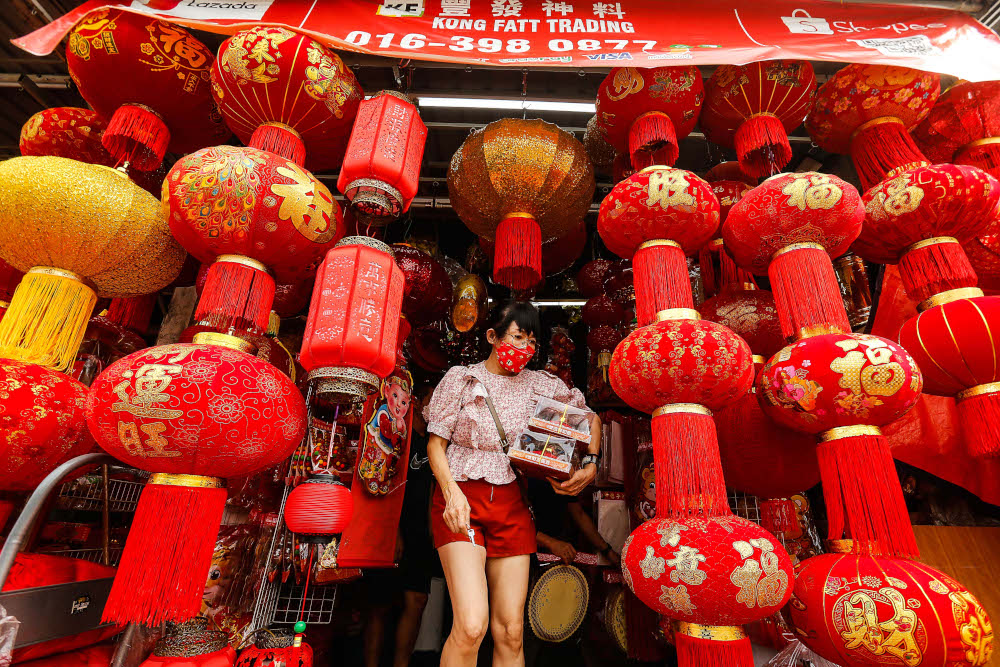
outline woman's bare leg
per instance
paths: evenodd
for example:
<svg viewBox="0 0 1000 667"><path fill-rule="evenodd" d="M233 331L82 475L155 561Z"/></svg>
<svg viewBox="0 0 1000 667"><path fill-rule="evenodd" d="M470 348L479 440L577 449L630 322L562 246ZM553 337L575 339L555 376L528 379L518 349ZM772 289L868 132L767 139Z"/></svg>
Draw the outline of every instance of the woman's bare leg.
<svg viewBox="0 0 1000 667"><path fill-rule="evenodd" d="M453 617L452 629L443 647L440 667L475 667L479 648L489 624L489 605L486 574L486 554L484 548L467 542L453 542L438 548L452 605Z"/></svg>
<svg viewBox="0 0 1000 667"><path fill-rule="evenodd" d="M530 561L529 554L502 558L489 558L486 562L486 576L488 583L491 630L494 642L493 667L523 667L525 663L523 647L523 622L525 603L527 595Z"/></svg>

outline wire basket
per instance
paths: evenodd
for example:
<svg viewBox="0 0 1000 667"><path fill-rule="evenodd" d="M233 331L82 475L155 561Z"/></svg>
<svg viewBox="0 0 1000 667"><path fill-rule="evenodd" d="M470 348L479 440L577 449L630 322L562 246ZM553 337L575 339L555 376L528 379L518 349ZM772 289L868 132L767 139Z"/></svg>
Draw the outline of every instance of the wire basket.
<svg viewBox="0 0 1000 667"><path fill-rule="evenodd" d="M103 548L85 548L83 549L70 549L54 551L48 551L42 552L48 555L56 555L80 559L95 563L103 564ZM123 547L111 547L109 550L109 566L117 567L123 551Z"/></svg>
<svg viewBox="0 0 1000 667"><path fill-rule="evenodd" d="M729 489L727 492L728 503L732 512L737 515L759 524L761 519L760 514L759 499L755 496L744 493L740 491Z"/></svg>
<svg viewBox="0 0 1000 667"><path fill-rule="evenodd" d="M94 480L89 477L82 480L75 480L64 484L60 487L58 504L61 508L73 510L90 510L99 511L103 509L103 487L99 476ZM134 513L142 490L144 486L144 482L108 479L108 497L109 511L123 513Z"/></svg>

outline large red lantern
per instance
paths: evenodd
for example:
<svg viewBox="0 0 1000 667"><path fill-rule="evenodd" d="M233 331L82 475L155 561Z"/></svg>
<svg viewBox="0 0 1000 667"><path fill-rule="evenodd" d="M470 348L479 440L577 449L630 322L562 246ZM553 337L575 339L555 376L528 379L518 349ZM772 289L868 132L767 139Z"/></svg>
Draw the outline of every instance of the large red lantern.
<svg viewBox="0 0 1000 667"><path fill-rule="evenodd" d="M101 143L102 137L106 127L105 121L93 110L70 107L54 107L39 112L30 117L22 127L19 144L22 155L53 155L106 166L114 166L116 161Z"/></svg>
<svg viewBox="0 0 1000 667"><path fill-rule="evenodd" d="M70 75L84 99L109 122L101 142L118 162L126 161L140 170L149 171L159 166L168 147L174 153L185 154L206 146L224 142L229 134L212 99L210 88L210 72L214 58L210 50L183 28L145 15L114 9L99 9L88 14L70 31L66 57Z"/></svg>
<svg viewBox="0 0 1000 667"><path fill-rule="evenodd" d="M1000 178L1000 81L973 82L961 81L944 92L926 118L912 132L915 141L927 157L934 163L953 163L975 166L989 173L996 178Z"/></svg>
<svg viewBox="0 0 1000 667"><path fill-rule="evenodd" d="M227 124L244 144L279 155L301 166L306 164L307 152L310 169L319 170L336 167L343 156L343 144L357 113L363 95L355 77L338 56L312 38L279 26L256 26L236 33L220 45L219 55L211 69L212 94ZM340 150L330 150L331 145L340 144Z"/></svg>
<svg viewBox="0 0 1000 667"><path fill-rule="evenodd" d="M653 165L674 165L679 155L679 140L688 135L696 124L704 97L704 88L700 72L696 66L679 66L644 69L626 67L612 69L602 82L597 94L596 111L599 125L603 128L608 141L620 153L629 154L632 168L639 169Z"/></svg>
<svg viewBox="0 0 1000 667"><path fill-rule="evenodd" d="M405 244L393 244L392 249L396 264L401 270L405 280L402 311L412 326L418 327L445 319L451 309L453 288L449 275L442 265L430 255L412 246Z"/></svg>
<svg viewBox="0 0 1000 667"><path fill-rule="evenodd" d="M338 481L334 475L321 474L309 478L289 493L285 505L285 523L289 530L301 536L313 536L326 537L342 533L350 521L353 511L353 500L350 489Z"/></svg>
<svg viewBox="0 0 1000 667"><path fill-rule="evenodd" d="M816 89L816 79L810 62L791 60L772 60L744 65L720 65L705 84L705 100L700 118L700 126L710 141L736 150L742 170L751 177L766 177L780 171L793 157L787 135L801 124L811 106Z"/></svg>
<svg viewBox="0 0 1000 667"><path fill-rule="evenodd" d="M738 335L746 341L754 355L760 355L766 358L771 356L783 347L785 342L780 329L777 312L773 295L768 290L748 289L742 286L731 285L724 287L719 295L705 301L698 310L704 319L723 325Z"/></svg>
<svg viewBox="0 0 1000 667"><path fill-rule="evenodd" d="M392 249L380 241L367 237L347 237L328 253L318 270L299 359L319 393L334 402L356 403L364 400L395 367L400 318L405 287L404 274L394 261Z"/></svg>
<svg viewBox="0 0 1000 667"><path fill-rule="evenodd" d="M202 333L190 344L176 344L145 349L116 362L96 379L87 398L87 419L91 432L104 449L123 462L154 473L143 492L103 616L106 620L154 625L166 620L183 620L197 614L226 498L223 478L245 476L284 460L300 442L305 429L305 404L293 382L273 366L245 352L249 345L226 334ZM235 349L200 342L209 341L239 348Z"/></svg>
<svg viewBox="0 0 1000 667"><path fill-rule="evenodd" d="M881 558L842 553L832 553L810 557L799 567L789 608L795 635L817 654L837 664L864 667L912 667L916 665L947 665L951 667L982 667L989 662L993 646L991 621L980 601L963 586L947 575L919 562L900 558Z"/></svg>
<svg viewBox="0 0 1000 667"><path fill-rule="evenodd" d="M383 225L405 213L417 192L420 170L427 133L427 129L414 105L408 97L394 91L382 91L361 103L338 179L337 187L348 200L359 221L375 225Z"/></svg>

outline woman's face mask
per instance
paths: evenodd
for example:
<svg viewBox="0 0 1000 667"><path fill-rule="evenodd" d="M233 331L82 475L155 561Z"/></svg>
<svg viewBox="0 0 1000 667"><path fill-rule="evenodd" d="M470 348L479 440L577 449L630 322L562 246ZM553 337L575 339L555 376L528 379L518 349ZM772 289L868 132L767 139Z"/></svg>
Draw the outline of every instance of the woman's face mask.
<svg viewBox="0 0 1000 667"><path fill-rule="evenodd" d="M519 331L515 333L509 333L496 343L497 359L499 364L504 370L516 375L522 371L534 355L536 347L535 339Z"/></svg>

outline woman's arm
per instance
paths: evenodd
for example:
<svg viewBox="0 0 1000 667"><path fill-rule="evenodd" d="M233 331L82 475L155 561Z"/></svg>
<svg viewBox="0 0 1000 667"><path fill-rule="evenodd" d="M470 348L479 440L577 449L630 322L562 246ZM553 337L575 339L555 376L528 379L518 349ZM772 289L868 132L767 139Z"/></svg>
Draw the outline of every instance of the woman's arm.
<svg viewBox="0 0 1000 667"><path fill-rule="evenodd" d="M596 478L597 470L596 464L590 463L585 466L576 470L570 479L560 483L551 478L548 479L555 493L562 495L569 495L576 496ZM598 414L592 413L590 417L590 426L591 440L588 447L588 454L598 454L601 450L602 422Z"/></svg>
<svg viewBox="0 0 1000 667"><path fill-rule="evenodd" d="M427 448L429 463L433 474L441 488L446 505L443 515L446 524L453 533L466 533L470 527L470 519L471 509L465 496L453 478L448 463L446 453L448 442L442 437L432 433L429 438Z"/></svg>
<svg viewBox="0 0 1000 667"><path fill-rule="evenodd" d="M585 538L603 555L616 565L619 563L619 556L600 534L592 518L584 510L578 502L570 502L568 505L568 510L571 517Z"/></svg>
<svg viewBox="0 0 1000 667"><path fill-rule="evenodd" d="M546 550L562 559L564 563L573 563L577 552L571 543L554 538L540 531L536 532L536 540L538 545Z"/></svg>

